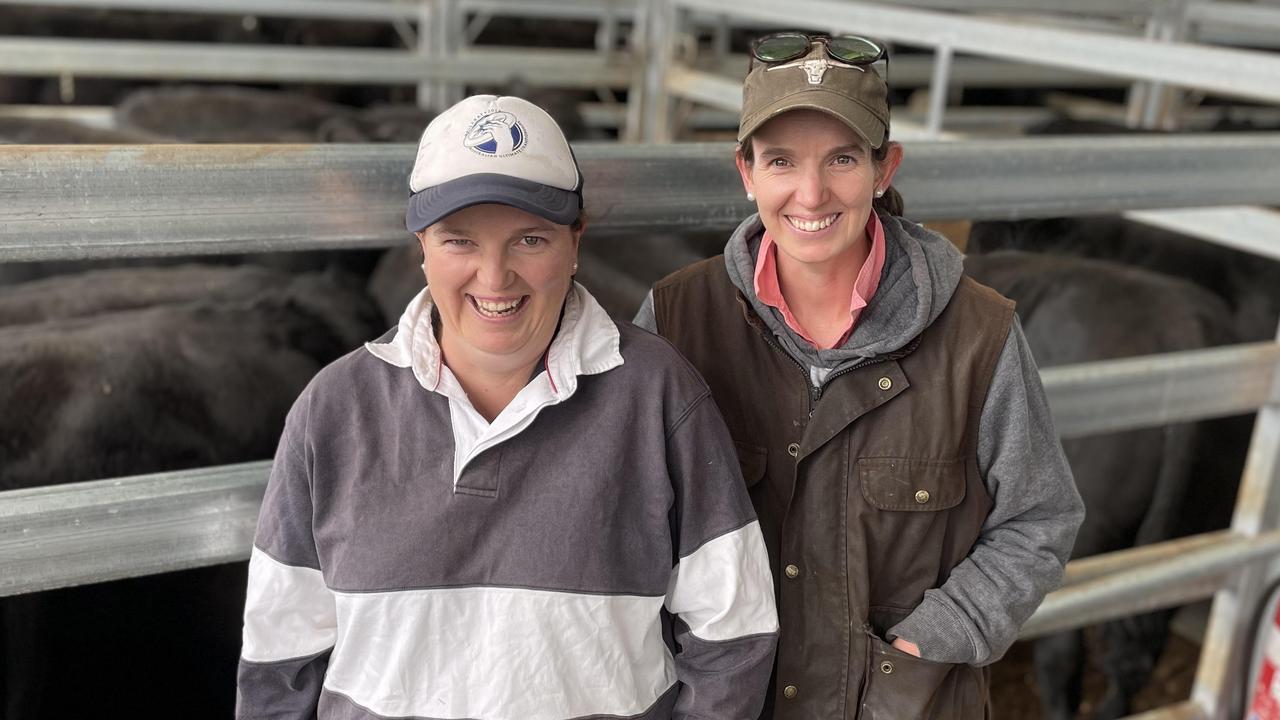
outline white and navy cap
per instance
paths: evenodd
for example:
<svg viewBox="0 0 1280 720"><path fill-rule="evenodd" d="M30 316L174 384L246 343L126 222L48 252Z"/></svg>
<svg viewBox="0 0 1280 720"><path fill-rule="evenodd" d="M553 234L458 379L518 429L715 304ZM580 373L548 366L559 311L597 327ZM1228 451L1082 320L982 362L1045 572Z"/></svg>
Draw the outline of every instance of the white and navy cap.
<svg viewBox="0 0 1280 720"><path fill-rule="evenodd" d="M433 119L423 133L409 182L411 194L406 213L406 228L414 233L461 209L483 203L506 204L566 226L578 219L582 206L582 175L568 142L554 120L541 108L519 97L478 95L466 98Z"/></svg>

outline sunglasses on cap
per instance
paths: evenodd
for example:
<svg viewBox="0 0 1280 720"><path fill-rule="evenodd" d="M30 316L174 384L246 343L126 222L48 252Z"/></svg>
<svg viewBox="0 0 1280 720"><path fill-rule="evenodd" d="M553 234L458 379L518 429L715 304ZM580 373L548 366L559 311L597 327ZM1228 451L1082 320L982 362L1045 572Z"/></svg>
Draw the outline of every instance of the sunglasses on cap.
<svg viewBox="0 0 1280 720"><path fill-rule="evenodd" d="M822 43L828 56L841 63L857 66L871 65L882 59L888 62L888 55L883 45L871 39L854 35L842 35L808 34L800 32L779 32L756 38L751 45L752 58L766 64L775 64L797 59L810 53L813 43Z"/></svg>

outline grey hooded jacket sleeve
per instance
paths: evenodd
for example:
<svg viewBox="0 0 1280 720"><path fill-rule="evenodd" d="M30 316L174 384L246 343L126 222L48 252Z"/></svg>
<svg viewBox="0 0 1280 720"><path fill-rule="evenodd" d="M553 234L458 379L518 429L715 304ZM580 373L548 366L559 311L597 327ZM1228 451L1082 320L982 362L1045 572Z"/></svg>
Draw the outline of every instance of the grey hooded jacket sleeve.
<svg viewBox="0 0 1280 720"><path fill-rule="evenodd" d="M978 464L993 504L978 541L967 558L954 568L942 587L927 591L923 602L889 633L916 643L927 660L982 665L998 660L1016 639L1019 629L1049 591L1058 586L1085 511L1055 431L1038 371L1016 316L995 370L979 423Z"/></svg>

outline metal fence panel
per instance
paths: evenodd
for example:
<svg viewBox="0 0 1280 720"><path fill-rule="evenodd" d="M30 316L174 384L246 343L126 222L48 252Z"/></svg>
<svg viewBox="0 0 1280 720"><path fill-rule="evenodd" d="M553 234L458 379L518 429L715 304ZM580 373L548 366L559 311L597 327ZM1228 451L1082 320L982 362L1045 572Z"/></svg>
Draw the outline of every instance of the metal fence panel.
<svg viewBox="0 0 1280 720"><path fill-rule="evenodd" d="M0 261L270 251L395 245L409 240L401 222L414 148L404 145L249 145L23 146L0 147ZM1223 204L1280 204L1280 133L1133 137L1114 136L908 143L906 162L894 183L906 196L908 215L917 220L958 218L1000 219ZM729 229L754 209L745 198L733 164L731 144L628 145L590 143L574 146L583 169L592 234Z"/></svg>
<svg viewBox="0 0 1280 720"><path fill-rule="evenodd" d="M0 592L0 596L213 564L247 558L269 464L263 462L0 493ZM1237 536L1221 534L1177 541L1180 546L1151 546L1074 563L1067 572L1066 598L1047 604L1051 618L1030 626L1032 634L1059 627L1074 612L1106 613L1112 618L1160 602L1208 597L1216 585L1205 584L1227 572L1227 564L1215 575L1207 558L1218 558L1229 564L1249 561L1259 553L1257 542L1240 543ZM1044 380L1051 399L1068 389L1093 397L1094 423L1108 427L1112 409L1097 399L1115 391L1109 380L1121 377L1140 385L1171 385L1167 398L1182 392L1193 398L1200 378L1213 375L1273 377L1277 371L1280 345L1263 344L1216 351L1198 351L1134 360L1110 361L1046 372ZM1130 571L1140 563L1156 574L1133 575ZM1274 552L1280 538L1259 540ZM1149 411L1150 421L1160 421L1159 406ZM1088 432L1083 416L1073 426ZM1264 395L1252 398L1254 409L1266 399ZM1143 592L1134 591L1132 583L1142 584ZM1081 587L1102 587L1096 594Z"/></svg>
<svg viewBox="0 0 1280 720"><path fill-rule="evenodd" d="M462 49L447 57L431 58L405 50L310 47L133 41L0 37L0 75L99 77L260 82L284 82L394 84L411 85L426 80L497 84L521 81L528 84L578 88L627 87L631 70L626 54L605 55L592 50L566 50L490 47Z"/></svg>
<svg viewBox="0 0 1280 720"><path fill-rule="evenodd" d="M0 592L2 596L172 571L245 559L249 553L270 462L244 464L14 491L0 494Z"/></svg>

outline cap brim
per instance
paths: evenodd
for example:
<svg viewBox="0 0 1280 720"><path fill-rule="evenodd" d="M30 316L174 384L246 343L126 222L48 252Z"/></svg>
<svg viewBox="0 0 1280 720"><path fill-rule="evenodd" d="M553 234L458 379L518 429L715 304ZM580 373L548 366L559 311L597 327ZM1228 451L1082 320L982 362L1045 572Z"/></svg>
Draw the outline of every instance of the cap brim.
<svg viewBox="0 0 1280 720"><path fill-rule="evenodd" d="M756 112L741 119L738 136L740 142L770 120L785 112L798 109L809 109L822 112L841 120L857 133L873 149L877 149L885 142L886 124L870 110L860 103L843 94L818 87L813 87L789 94L765 106Z"/></svg>
<svg viewBox="0 0 1280 720"><path fill-rule="evenodd" d="M578 219L582 205L580 193L500 174L472 174L435 186L426 188L410 197L406 213L406 228L411 232L420 231L453 213L471 206L491 203L511 206L562 225L569 225Z"/></svg>

